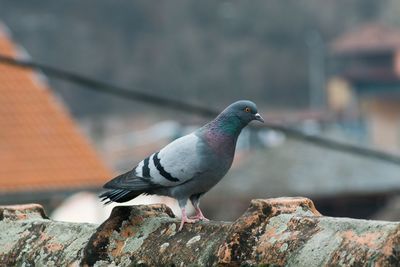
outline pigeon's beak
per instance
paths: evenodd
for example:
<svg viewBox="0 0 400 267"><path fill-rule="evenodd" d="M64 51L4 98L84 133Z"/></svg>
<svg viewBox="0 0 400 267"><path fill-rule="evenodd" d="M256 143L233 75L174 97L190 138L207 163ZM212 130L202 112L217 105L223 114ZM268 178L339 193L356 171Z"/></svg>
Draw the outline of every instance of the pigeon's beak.
<svg viewBox="0 0 400 267"><path fill-rule="evenodd" d="M254 115L255 119L256 120L257 120L263 123L264 123L264 119L262 117L259 113L257 113Z"/></svg>

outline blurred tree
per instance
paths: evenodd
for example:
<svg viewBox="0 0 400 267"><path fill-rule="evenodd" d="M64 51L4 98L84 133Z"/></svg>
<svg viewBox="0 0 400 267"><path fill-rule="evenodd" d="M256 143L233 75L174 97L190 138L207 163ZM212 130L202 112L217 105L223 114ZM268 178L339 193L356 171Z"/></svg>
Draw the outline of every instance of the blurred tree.
<svg viewBox="0 0 400 267"><path fill-rule="evenodd" d="M25 47L36 61L64 68L123 85L136 87L161 95L177 97L221 107L236 99L243 98L255 99L261 105L293 107L304 107L309 105L308 56L306 37L311 30L321 34L322 40L326 42L347 28L367 21L381 19L399 20L387 6L400 8L396 0L314 0L292 1L262 0L250 1L172 0L167 2L108 0L64 0L55 2L50 0L26 1L0 0L0 20L4 20L11 29L17 41ZM54 88L58 89L75 114L80 115L118 110L134 111L132 104L93 93L74 89L74 85L50 80Z"/></svg>

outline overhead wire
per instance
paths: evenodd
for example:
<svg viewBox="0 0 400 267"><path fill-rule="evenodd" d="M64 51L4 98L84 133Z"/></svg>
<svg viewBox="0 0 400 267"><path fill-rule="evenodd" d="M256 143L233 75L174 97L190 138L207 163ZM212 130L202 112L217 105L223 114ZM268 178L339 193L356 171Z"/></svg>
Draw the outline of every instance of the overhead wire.
<svg viewBox="0 0 400 267"><path fill-rule="evenodd" d="M216 110L184 101L151 94L135 89L131 89L119 86L92 78L87 77L83 75L69 71L28 60L24 59L18 59L0 54L0 64L12 65L12 66L39 70L51 77L84 86L85 89L115 96L130 100L139 101L180 111L184 111L190 113L206 117L214 117L220 113ZM284 133L287 137L312 144L320 147L352 154L399 165L400 165L400 156L369 148L330 139L320 136L307 134L299 130L276 124L266 122L263 126L252 126L258 129L270 129Z"/></svg>

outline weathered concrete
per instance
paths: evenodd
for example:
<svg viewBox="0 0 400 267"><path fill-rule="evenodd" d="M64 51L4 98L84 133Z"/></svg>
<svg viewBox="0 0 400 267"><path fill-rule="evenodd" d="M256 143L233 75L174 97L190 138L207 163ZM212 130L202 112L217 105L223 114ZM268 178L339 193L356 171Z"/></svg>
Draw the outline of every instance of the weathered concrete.
<svg viewBox="0 0 400 267"><path fill-rule="evenodd" d="M48 219L42 207L36 204L27 204L29 205L11 206L0 206L0 266L66 266L72 264L78 264L82 257L83 248L85 247L89 239L96 231L97 226L92 224L83 224L60 222L52 221Z"/></svg>
<svg viewBox="0 0 400 267"><path fill-rule="evenodd" d="M276 198L278 199L253 200L244 215L234 222L202 222L185 226L181 232L177 231L179 221L165 205L159 205L124 207L116 207L109 218L102 225L65 223L49 220L39 205L10 206L0 207L0 266L31 266L35 265L58 266L138 266L172 265L177 266L229 266L250 265L293 266L400 266L400 223L325 217L320 215L310 200L303 198Z"/></svg>

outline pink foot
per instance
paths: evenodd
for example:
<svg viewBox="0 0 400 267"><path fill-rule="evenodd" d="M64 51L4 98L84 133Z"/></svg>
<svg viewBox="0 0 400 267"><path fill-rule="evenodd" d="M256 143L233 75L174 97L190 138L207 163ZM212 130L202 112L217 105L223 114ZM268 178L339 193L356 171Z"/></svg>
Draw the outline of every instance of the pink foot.
<svg viewBox="0 0 400 267"><path fill-rule="evenodd" d="M185 209L184 207L181 211L182 213L182 217L180 226L178 230L179 231L181 231L183 227L184 224L187 223L195 223L196 221L196 220L188 218L185 211Z"/></svg>
<svg viewBox="0 0 400 267"><path fill-rule="evenodd" d="M182 219L181 222L180 226L178 230L179 231L181 231L182 230L185 223L194 223L197 221L193 219L185 218L187 219Z"/></svg>
<svg viewBox="0 0 400 267"><path fill-rule="evenodd" d="M198 221L200 220L203 221L211 221L205 217L199 207L195 207L196 211L196 215L189 218L194 219Z"/></svg>
<svg viewBox="0 0 400 267"><path fill-rule="evenodd" d="M196 215L189 218L197 221L211 221L207 218L203 216L205 215L199 214L196 214Z"/></svg>

